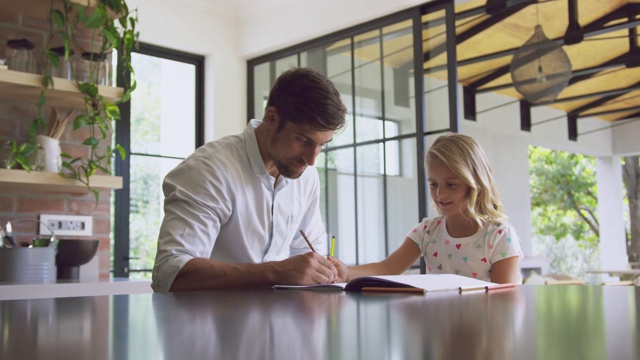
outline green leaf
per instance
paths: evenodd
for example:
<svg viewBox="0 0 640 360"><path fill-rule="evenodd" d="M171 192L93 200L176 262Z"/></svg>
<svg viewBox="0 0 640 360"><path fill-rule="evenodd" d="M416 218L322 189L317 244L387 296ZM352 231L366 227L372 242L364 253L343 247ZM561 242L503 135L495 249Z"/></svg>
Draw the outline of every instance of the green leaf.
<svg viewBox="0 0 640 360"><path fill-rule="evenodd" d="M76 4L77 6L75 7L77 15L77 19L81 22L79 23L86 23L87 21L86 9L85 7L78 4Z"/></svg>
<svg viewBox="0 0 640 360"><path fill-rule="evenodd" d="M88 116L85 114L80 114L75 117L73 125L73 129L76 130L87 125L88 120Z"/></svg>
<svg viewBox="0 0 640 360"><path fill-rule="evenodd" d="M112 29L103 29L102 34L108 41L108 42L113 45L110 47L117 47L120 41L118 31L114 28L110 28Z"/></svg>
<svg viewBox="0 0 640 360"><path fill-rule="evenodd" d="M63 40L63 44L65 48L65 58L68 59L70 58L71 39L69 37L66 33L60 33L60 37L61 36Z"/></svg>
<svg viewBox="0 0 640 360"><path fill-rule="evenodd" d="M95 148L99 146L99 142L100 143L98 139L94 137L88 137L88 138L84 140L82 144L85 145Z"/></svg>
<svg viewBox="0 0 640 360"><path fill-rule="evenodd" d="M126 159L126 151L120 144L116 144L116 148L118 151L121 158L122 160Z"/></svg>
<svg viewBox="0 0 640 360"><path fill-rule="evenodd" d="M123 38L125 46L127 49L131 49L134 45L135 41L135 38L133 33L128 32L126 33L125 33Z"/></svg>
<svg viewBox="0 0 640 360"><path fill-rule="evenodd" d="M91 83L82 83L78 85L79 90L81 93L91 97L95 97L98 93L98 89L96 84Z"/></svg>
<svg viewBox="0 0 640 360"><path fill-rule="evenodd" d="M105 104L105 111L107 115L111 118L116 119L120 119L120 112L118 106L117 106L113 104Z"/></svg>
<svg viewBox="0 0 640 360"><path fill-rule="evenodd" d="M30 137L34 137L37 133L39 129L39 127L37 119L35 119L29 124L28 131Z"/></svg>
<svg viewBox="0 0 640 360"><path fill-rule="evenodd" d="M120 14L122 10L122 6L123 0L102 0L102 2L107 8L111 10L117 14Z"/></svg>
<svg viewBox="0 0 640 360"><path fill-rule="evenodd" d="M85 28L92 29L97 29L101 27L105 23L106 19L103 12L101 12L99 8L95 8L89 19L88 18L84 24Z"/></svg>
<svg viewBox="0 0 640 360"><path fill-rule="evenodd" d="M65 17L61 10L53 9L51 12L51 17L53 21L56 28L59 28L63 26Z"/></svg>
<svg viewBox="0 0 640 360"><path fill-rule="evenodd" d="M18 148L18 152L21 156L25 157L29 157L32 154L37 150L37 146L31 143L22 143Z"/></svg>
<svg viewBox="0 0 640 360"><path fill-rule="evenodd" d="M121 103L125 103L129 101L131 97L131 92L130 90L126 90L119 102Z"/></svg>
<svg viewBox="0 0 640 360"><path fill-rule="evenodd" d="M28 160L24 158L19 156L20 157L16 157L15 161L21 165L26 171L30 171L30 166Z"/></svg>
<svg viewBox="0 0 640 360"><path fill-rule="evenodd" d="M44 53L46 60L48 60L54 67L58 67L59 63L59 59L58 55L53 52L49 50L45 50Z"/></svg>

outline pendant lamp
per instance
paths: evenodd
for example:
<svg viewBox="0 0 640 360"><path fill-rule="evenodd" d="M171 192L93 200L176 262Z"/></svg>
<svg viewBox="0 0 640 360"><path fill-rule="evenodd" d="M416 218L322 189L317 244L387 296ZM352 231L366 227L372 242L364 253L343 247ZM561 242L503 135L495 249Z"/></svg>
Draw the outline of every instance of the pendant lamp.
<svg viewBox="0 0 640 360"><path fill-rule="evenodd" d="M533 104L553 102L562 90L567 86L572 73L572 66L568 56L562 47L545 36L542 28L539 24L535 26L534 35L520 48L514 54L510 67L511 76L516 90L528 101Z"/></svg>

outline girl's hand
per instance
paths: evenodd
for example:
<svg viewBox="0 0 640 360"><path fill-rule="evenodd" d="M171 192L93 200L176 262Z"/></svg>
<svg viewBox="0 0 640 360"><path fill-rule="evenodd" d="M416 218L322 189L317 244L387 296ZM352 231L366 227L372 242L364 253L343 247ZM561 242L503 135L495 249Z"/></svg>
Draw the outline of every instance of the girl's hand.
<svg viewBox="0 0 640 360"><path fill-rule="evenodd" d="M338 272L338 277L336 278L336 282L346 282L348 281L348 277L349 269L346 265L339 260L333 257L327 257L327 258L334 266L337 270Z"/></svg>

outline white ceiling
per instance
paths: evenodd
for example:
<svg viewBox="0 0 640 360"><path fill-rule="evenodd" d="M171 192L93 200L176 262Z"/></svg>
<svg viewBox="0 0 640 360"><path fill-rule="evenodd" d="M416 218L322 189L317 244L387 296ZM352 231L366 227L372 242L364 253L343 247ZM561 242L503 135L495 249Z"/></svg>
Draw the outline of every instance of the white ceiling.
<svg viewBox="0 0 640 360"><path fill-rule="evenodd" d="M214 17L221 17L235 22L241 56L250 58L324 35L417 5L429 2L432 0L161 0L194 10L208 13Z"/></svg>

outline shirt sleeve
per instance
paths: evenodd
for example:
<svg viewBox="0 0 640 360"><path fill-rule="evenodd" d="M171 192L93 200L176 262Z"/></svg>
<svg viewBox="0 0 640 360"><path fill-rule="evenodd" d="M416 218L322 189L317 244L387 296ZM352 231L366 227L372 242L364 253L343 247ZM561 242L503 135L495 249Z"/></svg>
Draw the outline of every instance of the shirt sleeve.
<svg viewBox="0 0 640 360"><path fill-rule="evenodd" d="M490 236L489 243L491 247L491 253L490 260L492 264L503 259L516 256L521 260L524 256L521 249L519 237L513 227L507 224L503 224L492 229Z"/></svg>
<svg viewBox="0 0 640 360"><path fill-rule="evenodd" d="M419 223L407 233L406 237L410 239L420 248L421 254L424 254L426 250L425 240L427 237L432 238L432 229L430 229L431 224L431 220L428 218L423 218L423 220Z"/></svg>
<svg viewBox="0 0 640 360"><path fill-rule="evenodd" d="M220 230L220 226L226 222L232 211L231 191L227 190L223 171L217 169L207 157L200 156L187 159L177 167L168 173L163 182L163 190L165 198L164 209L164 216L158 239L157 253L152 276L152 287L155 292L165 292L169 290L177 274L186 263L194 258L209 258L211 254Z"/></svg>

